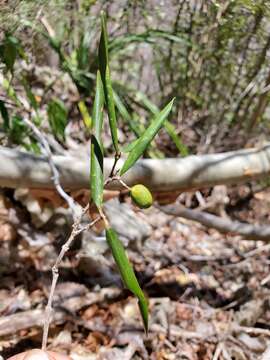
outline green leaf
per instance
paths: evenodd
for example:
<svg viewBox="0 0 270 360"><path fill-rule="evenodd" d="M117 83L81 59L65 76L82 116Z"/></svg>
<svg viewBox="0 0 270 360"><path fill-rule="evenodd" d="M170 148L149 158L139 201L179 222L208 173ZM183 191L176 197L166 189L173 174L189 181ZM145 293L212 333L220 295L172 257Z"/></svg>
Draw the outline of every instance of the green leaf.
<svg viewBox="0 0 270 360"><path fill-rule="evenodd" d="M126 254L122 243L119 239L117 234L111 227L106 230L106 239L110 247L115 261L117 265L121 275L122 280L127 289L128 289L138 298L140 311L143 320L144 328L147 333L148 329L148 302L139 284L133 269Z"/></svg>
<svg viewBox="0 0 270 360"><path fill-rule="evenodd" d="M129 46L134 43L140 43L159 44L162 39L172 42L178 43L182 45L181 54L184 55L184 48L190 44L190 40L189 37L182 33L177 36L168 31L165 31L150 29L145 32L138 34L126 34L122 36L119 36L112 41L109 45L109 49L111 53L114 53L125 50L127 46Z"/></svg>
<svg viewBox="0 0 270 360"><path fill-rule="evenodd" d="M110 72L109 68L107 65L106 72L106 78L105 83L106 91L105 91L107 107L108 111L109 121L112 138L113 144L116 152L118 153L119 151L118 139L117 132L117 123L116 119L115 106L113 96L113 91L111 83Z"/></svg>
<svg viewBox="0 0 270 360"><path fill-rule="evenodd" d="M115 105L123 119L126 122L133 133L138 137L142 134L142 132L136 122L129 113L121 99L115 91L116 90L113 90L113 94L114 100Z"/></svg>
<svg viewBox="0 0 270 360"><path fill-rule="evenodd" d="M32 118L35 124L35 125L39 126L40 125L42 120L41 119L39 112L39 106L35 96L32 91L30 86L26 78L26 77L23 76L22 79L22 83L24 87L27 97L31 106L34 110L35 112L35 116L33 117Z"/></svg>
<svg viewBox="0 0 270 360"><path fill-rule="evenodd" d="M16 93L16 92L11 83L7 78L4 78L2 84L3 87L7 94L7 96L15 102L17 106L21 106L21 103Z"/></svg>
<svg viewBox="0 0 270 360"><path fill-rule="evenodd" d="M127 153L129 153L136 145L139 141L139 139L136 139L130 143L122 148L122 152Z"/></svg>
<svg viewBox="0 0 270 360"><path fill-rule="evenodd" d="M67 117L68 113L62 101L61 101L57 99L54 99L49 102L48 106L47 111L49 122L51 128L53 133L59 140L64 141L65 137L65 128L67 124Z"/></svg>
<svg viewBox="0 0 270 360"><path fill-rule="evenodd" d="M13 72L13 69L16 58L18 53L17 49L18 49L19 42L18 41L15 37L8 35L6 35L3 45L1 48L1 57L6 66L7 70Z"/></svg>
<svg viewBox="0 0 270 360"><path fill-rule="evenodd" d="M175 126L166 120L164 124L164 127L171 138L176 146L180 153L183 157L188 155L189 153L189 151L185 144L181 141L181 137L177 135Z"/></svg>
<svg viewBox="0 0 270 360"><path fill-rule="evenodd" d="M90 47L90 38L91 36L90 31L86 31L83 35L82 33L80 37L78 49L76 51L76 56L79 70L88 70L90 61L89 57Z"/></svg>
<svg viewBox="0 0 270 360"><path fill-rule="evenodd" d="M139 139L138 143L136 145L131 151L128 156L128 157L124 163L122 168L119 175L123 175L130 167L132 167L139 158L144 152L155 136L162 126L164 122L168 116L172 108L174 99L161 111L161 112L157 114L150 125Z"/></svg>
<svg viewBox="0 0 270 360"><path fill-rule="evenodd" d="M24 123L21 117L22 116L16 115L12 117L10 126L9 135L11 141L17 144L24 144L27 134L28 130L27 126Z"/></svg>
<svg viewBox="0 0 270 360"><path fill-rule="evenodd" d="M106 17L104 12L102 12L101 15L101 34L99 46L99 51L98 55L99 61L99 66L101 74L103 85L105 84L106 68L109 63L108 46L108 37L107 30Z"/></svg>
<svg viewBox="0 0 270 360"><path fill-rule="evenodd" d="M26 60L27 60L26 54L25 53L18 39L8 33L6 33L3 41L0 46L0 57L2 61L6 66L6 69L12 73L13 73L13 70L15 62L17 57L20 57Z"/></svg>
<svg viewBox="0 0 270 360"><path fill-rule="evenodd" d="M8 111L5 105L5 102L1 100L0 101L0 112L3 119L4 130L7 131L9 128L9 116Z"/></svg>
<svg viewBox="0 0 270 360"><path fill-rule="evenodd" d="M137 91L135 95L137 100L141 102L147 110L148 110L152 113L156 115L159 111L159 108L151 101L149 99L143 92Z"/></svg>
<svg viewBox="0 0 270 360"><path fill-rule="evenodd" d="M38 111L38 104L34 95L25 77L22 78L22 83L26 93L28 99L30 103L30 104L35 111Z"/></svg>
<svg viewBox="0 0 270 360"><path fill-rule="evenodd" d="M30 136L29 137L30 142L28 143L24 143L22 144L26 150L34 153L38 155L41 155L41 152L40 145L36 139Z"/></svg>
<svg viewBox="0 0 270 360"><path fill-rule="evenodd" d="M181 139L177 134L175 126L166 120L164 124L164 127L170 137L179 151L182 156L187 156L189 153L188 149L185 145L181 140ZM149 100L145 94L141 92L137 92L136 95L137 99L142 102L145 108L155 115L159 112L159 110L157 106Z"/></svg>
<svg viewBox="0 0 270 360"><path fill-rule="evenodd" d="M108 41L107 27L105 14L103 12L101 15L101 34L99 46L99 67L103 84L109 120L110 129L113 143L116 153L119 153L119 147L117 133L117 125L113 92L109 66Z"/></svg>
<svg viewBox="0 0 270 360"><path fill-rule="evenodd" d="M101 77L100 73L98 70L96 80L96 90L94 104L93 113L93 117L91 143L91 165L90 180L91 198L97 207L99 208L102 206L103 198L103 184L104 180L103 171L103 154L101 142L101 135L103 123L103 115L104 95Z"/></svg>
<svg viewBox="0 0 270 360"><path fill-rule="evenodd" d="M91 128L92 124L92 119L90 115L89 114L88 110L84 101L82 99L80 102L79 100L78 107L80 112L82 116L83 120L84 123L87 128Z"/></svg>

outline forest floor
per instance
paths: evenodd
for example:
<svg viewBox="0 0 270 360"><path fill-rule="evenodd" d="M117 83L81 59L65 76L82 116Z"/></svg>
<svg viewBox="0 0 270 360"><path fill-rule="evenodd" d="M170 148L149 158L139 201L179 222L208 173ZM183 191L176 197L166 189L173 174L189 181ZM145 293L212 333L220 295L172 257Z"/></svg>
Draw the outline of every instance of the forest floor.
<svg viewBox="0 0 270 360"><path fill-rule="evenodd" d="M93 232L82 233L68 252L60 268L60 279L54 299L54 314L49 337L49 349L70 354L73 360L96 359L150 359L223 360L268 359L261 357L270 345L270 281L269 270L270 244L244 240L237 236L221 234L214 230L205 228L197 223L167 215L154 207L145 211L139 211L125 198L120 203L117 198L109 201L106 210L111 221L128 248L128 254L135 268L140 283L149 299L150 315L150 326L148 336L144 333L136 301L122 286L103 235L96 236ZM2 190L0 198L0 352L3 359L30 348L40 347L42 334L42 322L51 279L51 267L70 231L71 222L65 208L59 206L52 192L33 192L21 189L16 191ZM226 188L228 202L220 207L221 215L254 223L267 223L269 219L270 193L267 189L253 194L249 194L249 186ZM195 194L182 194L182 202L192 207ZM209 194L201 193L208 203Z"/></svg>

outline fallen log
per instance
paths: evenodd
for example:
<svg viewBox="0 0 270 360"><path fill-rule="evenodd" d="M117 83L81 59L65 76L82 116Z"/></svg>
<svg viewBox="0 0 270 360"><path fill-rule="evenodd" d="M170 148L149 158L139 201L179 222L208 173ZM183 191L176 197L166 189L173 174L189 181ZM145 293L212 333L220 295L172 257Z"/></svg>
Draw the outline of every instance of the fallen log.
<svg viewBox="0 0 270 360"><path fill-rule="evenodd" d="M142 159L123 176L123 180L130 186L137 183L143 183L156 192L185 191L222 184L233 184L266 177L270 171L270 143L260 148L255 148L214 154L194 155L183 158L155 159ZM51 171L46 158L14 149L0 147L0 162L1 166L0 179L0 186L14 188L20 187L35 188L55 188L51 175ZM53 159L60 174L60 180L63 187L71 190L89 188L89 159L85 156L80 157L55 155ZM104 165L105 176L109 175L114 160L106 157ZM112 189L120 189L121 185L117 182L111 182L107 188ZM117 164L120 169L123 160Z"/></svg>

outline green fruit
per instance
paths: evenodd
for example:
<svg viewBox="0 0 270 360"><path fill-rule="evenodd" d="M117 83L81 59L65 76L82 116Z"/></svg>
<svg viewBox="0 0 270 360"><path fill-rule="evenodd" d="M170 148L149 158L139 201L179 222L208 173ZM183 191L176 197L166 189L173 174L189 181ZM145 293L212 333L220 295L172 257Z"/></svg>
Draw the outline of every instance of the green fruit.
<svg viewBox="0 0 270 360"><path fill-rule="evenodd" d="M141 184L136 184L138 185L134 185L131 189L130 194L133 201L138 207L143 209L148 208L153 204L153 198L151 193L148 189L148 188Z"/></svg>

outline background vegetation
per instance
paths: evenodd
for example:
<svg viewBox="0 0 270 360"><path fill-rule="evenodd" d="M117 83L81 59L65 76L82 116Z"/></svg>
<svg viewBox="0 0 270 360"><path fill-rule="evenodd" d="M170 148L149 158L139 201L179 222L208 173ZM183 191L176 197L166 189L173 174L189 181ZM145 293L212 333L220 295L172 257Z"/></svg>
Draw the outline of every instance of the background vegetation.
<svg viewBox="0 0 270 360"><path fill-rule="evenodd" d="M50 130L60 142L64 143L65 126L83 128L82 117L87 124L84 103L91 114L97 61L96 47L99 30L97 14L103 9L107 12L110 37L111 68L118 107L118 119L123 141L126 137L134 138L141 134L151 116L166 104L173 97L177 98L171 119L148 155L156 157L173 156L184 156L188 153L209 152L239 148L253 144L258 134L268 135L269 130L268 119L269 86L270 82L269 65L270 32L269 24L270 4L266 1L239 0L235 1L123 1L119 2L93 1L11 1L1 6L1 87L2 111L4 106L11 117L8 124L6 119L2 143L7 141L6 134L10 143L22 143L37 150L33 142L26 140L20 118L26 110L45 129L50 124ZM79 134L79 140L83 142L89 138L85 128L83 134ZM108 138L106 152L111 152L111 144ZM76 137L76 132L72 132L72 137Z"/></svg>

